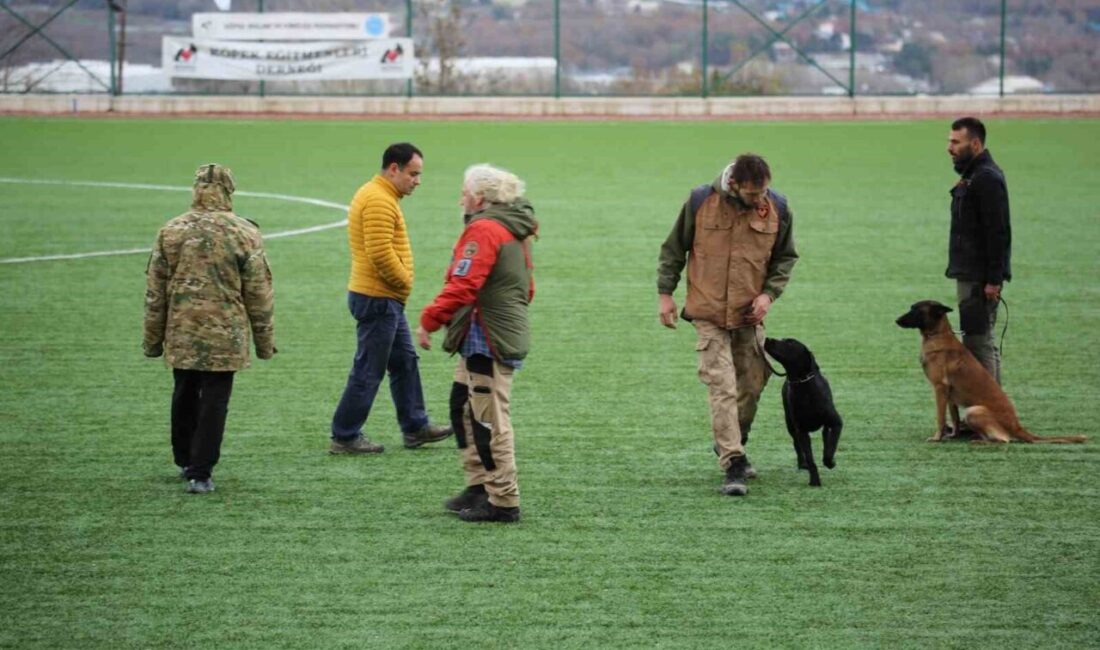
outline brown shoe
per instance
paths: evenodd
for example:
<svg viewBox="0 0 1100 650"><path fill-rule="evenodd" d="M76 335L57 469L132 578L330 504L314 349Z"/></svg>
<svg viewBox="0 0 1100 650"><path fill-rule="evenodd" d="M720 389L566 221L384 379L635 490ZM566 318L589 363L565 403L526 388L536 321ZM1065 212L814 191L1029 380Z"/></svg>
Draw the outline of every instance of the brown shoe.
<svg viewBox="0 0 1100 650"><path fill-rule="evenodd" d="M403 444L406 449L414 449L426 444L440 441L452 435L453 433L453 428L449 426L441 426L428 423L416 432L402 433Z"/></svg>
<svg viewBox="0 0 1100 650"><path fill-rule="evenodd" d="M329 453L332 454L365 454L382 453L384 450L384 445L372 443L366 436L361 435L346 441L342 441L334 438L331 443Z"/></svg>

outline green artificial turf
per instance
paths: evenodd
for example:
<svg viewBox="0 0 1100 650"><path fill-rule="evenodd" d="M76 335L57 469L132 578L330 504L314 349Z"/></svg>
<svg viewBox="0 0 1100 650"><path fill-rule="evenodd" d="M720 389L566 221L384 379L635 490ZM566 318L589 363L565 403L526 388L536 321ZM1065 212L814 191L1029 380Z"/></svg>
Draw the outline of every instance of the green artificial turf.
<svg viewBox="0 0 1100 650"><path fill-rule="evenodd" d="M388 448L380 457L329 457L328 425L354 351L354 327L346 308L347 236L338 228L267 242L275 277L277 357L238 375L214 495L186 495L172 465L168 437L169 370L140 354L145 254L0 265L0 646L24 648L850 647L1077 648L1100 646L1100 351L1100 261L1100 120L989 120L989 147L1009 178L1014 240L1003 379L1025 425L1040 435L1088 434L1088 444L1067 446L926 444L934 427L933 398L918 364L918 336L892 322L917 299L953 300L953 283L945 278L948 192L955 179L945 150L948 122L650 123L146 121L0 118L0 178L189 185L194 168L212 160L231 166L242 191L279 193L343 203L377 167L385 144L410 139L426 152L424 184L403 203L418 265L410 319L434 296L461 225L457 200L464 166L489 161L522 175L540 218L531 356L513 385L513 410L524 519L518 526L469 525L443 513L442 501L463 487L453 442L404 451L385 386L367 427ZM768 319L769 334L800 338L814 350L846 422L834 471L822 469L823 488L809 488L784 429L777 379L766 390L748 449L760 475L745 498L722 497L689 324L669 332L656 323L656 254L691 186L709 181L732 156L748 149L769 158L776 188L790 198L802 261ZM188 208L185 192L0 183L0 258L143 248L164 221ZM340 210L241 195L235 207L271 232L339 221ZM422 353L421 372L431 414L444 422L454 360L436 350Z"/></svg>

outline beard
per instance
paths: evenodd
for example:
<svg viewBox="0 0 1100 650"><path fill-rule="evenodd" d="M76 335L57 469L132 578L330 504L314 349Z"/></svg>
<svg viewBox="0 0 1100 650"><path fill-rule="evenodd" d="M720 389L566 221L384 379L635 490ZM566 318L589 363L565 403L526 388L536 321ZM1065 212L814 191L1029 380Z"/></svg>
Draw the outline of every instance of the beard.
<svg viewBox="0 0 1100 650"><path fill-rule="evenodd" d="M739 193L736 188L730 188L730 194L734 199L737 204L743 209L748 209L752 207Z"/></svg>
<svg viewBox="0 0 1100 650"><path fill-rule="evenodd" d="M743 209L753 209L758 208L764 203L763 199L755 203L745 198L740 194L739 189L734 183L729 186L729 193L734 199L737 204Z"/></svg>
<svg viewBox="0 0 1100 650"><path fill-rule="evenodd" d="M953 158L953 166L955 171L960 174L963 174L972 161L974 160L975 156L972 148L969 148L965 151L960 151L958 155Z"/></svg>

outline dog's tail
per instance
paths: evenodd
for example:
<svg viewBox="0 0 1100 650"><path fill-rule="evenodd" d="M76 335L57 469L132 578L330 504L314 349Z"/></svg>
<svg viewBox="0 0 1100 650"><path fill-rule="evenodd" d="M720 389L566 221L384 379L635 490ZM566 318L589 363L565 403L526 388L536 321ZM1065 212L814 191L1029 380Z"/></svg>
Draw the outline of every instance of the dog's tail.
<svg viewBox="0 0 1100 650"><path fill-rule="evenodd" d="M1044 437L1035 435L1023 427L1012 413L1012 421L1005 426L998 422L987 407L978 405L968 408L965 413L965 421L973 428L981 433L987 442L996 442L1005 443L1015 440L1028 443L1043 444L1063 444L1084 443L1087 439L1085 435Z"/></svg>
<svg viewBox="0 0 1100 650"><path fill-rule="evenodd" d="M1083 443L1087 441L1087 436L1083 435L1061 436L1037 436L1020 426L1016 436L1019 440L1037 444L1066 444Z"/></svg>

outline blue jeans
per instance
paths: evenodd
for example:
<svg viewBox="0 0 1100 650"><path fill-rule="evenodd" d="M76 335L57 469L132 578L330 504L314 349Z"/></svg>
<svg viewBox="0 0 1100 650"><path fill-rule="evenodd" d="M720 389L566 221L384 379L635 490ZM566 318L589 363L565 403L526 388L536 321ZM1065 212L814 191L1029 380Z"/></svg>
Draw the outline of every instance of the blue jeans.
<svg viewBox="0 0 1100 650"><path fill-rule="evenodd" d="M388 370L390 390L402 432L409 433L419 430L428 423L418 366L418 359L404 312L404 305L395 299L372 297L349 291L348 296L349 311L357 321L357 349L345 389L333 417L331 429L333 439L350 440L362 434L362 428L368 417L383 376Z"/></svg>

